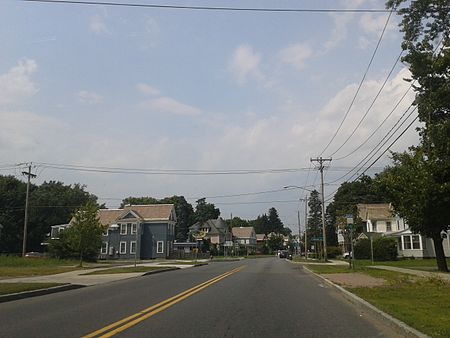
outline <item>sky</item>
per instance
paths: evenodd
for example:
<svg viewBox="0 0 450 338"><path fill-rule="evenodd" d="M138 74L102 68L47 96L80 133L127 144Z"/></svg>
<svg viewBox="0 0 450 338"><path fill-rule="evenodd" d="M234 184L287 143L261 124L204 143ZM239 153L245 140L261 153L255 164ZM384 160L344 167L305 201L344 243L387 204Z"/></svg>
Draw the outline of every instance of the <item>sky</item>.
<svg viewBox="0 0 450 338"><path fill-rule="evenodd" d="M151 196L157 198L183 194L195 207L195 201L203 196L220 208L222 217L237 216L246 219L253 219L275 206L284 224L297 232L297 210L305 208L297 199L305 197L305 190L282 187L297 186L320 189L320 175L309 159L320 156L331 157L324 174L326 198L352 175L341 178L372 150L395 124L410 105L414 96L406 79L410 77L406 66L396 60L401 50L402 35L398 28L399 18L395 13L389 19L384 35L356 98L354 98L390 13L341 13L222 11L209 11L25 2L16 0L0 1L0 175L14 175L24 181L22 166L11 168L13 164L33 162L36 184L51 180L82 184L109 207L117 207L126 196ZM316 1L184 1L163 2L177 5L294 8L382 9L385 2L376 0ZM41 164L166 170L164 174L113 173L56 169ZM395 151L403 151L419 141L414 125L391 148ZM373 175L390 162L387 153L367 173ZM157 3L147 0L121 0L122 3ZM172 172L168 170L191 170L189 175ZM383 149L409 124L409 119ZM367 142L361 145L379 125L383 124ZM347 116L336 136L332 139L347 112ZM385 81L385 86L374 103L375 97ZM393 109L404 94L403 102Z"/></svg>

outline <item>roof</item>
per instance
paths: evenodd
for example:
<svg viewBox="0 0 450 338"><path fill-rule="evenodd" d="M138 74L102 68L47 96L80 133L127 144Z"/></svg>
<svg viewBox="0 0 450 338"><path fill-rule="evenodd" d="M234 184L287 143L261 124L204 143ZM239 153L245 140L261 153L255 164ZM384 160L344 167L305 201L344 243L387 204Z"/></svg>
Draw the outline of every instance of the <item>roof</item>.
<svg viewBox="0 0 450 338"><path fill-rule="evenodd" d="M174 208L174 204L155 204L151 205L130 205L126 206L122 209L99 209L98 212L100 223L106 226L115 223L125 216L131 211L141 220L146 221L154 221L158 220L165 221L174 220L175 215Z"/></svg>
<svg viewBox="0 0 450 338"><path fill-rule="evenodd" d="M265 238L266 237L265 234L256 234L256 237L257 241L263 241Z"/></svg>
<svg viewBox="0 0 450 338"><path fill-rule="evenodd" d="M392 208L390 204L357 204L358 213L359 217L364 221L371 220L381 220L390 219L394 217Z"/></svg>
<svg viewBox="0 0 450 338"><path fill-rule="evenodd" d="M255 237L255 232L253 227L235 227L233 228L232 229L232 235L238 238L248 238Z"/></svg>
<svg viewBox="0 0 450 338"><path fill-rule="evenodd" d="M205 228L209 229L208 234L211 235L218 234L222 234L226 232L227 226L227 225L223 219L219 217L218 219L210 219L205 222L202 223L198 222L188 228L192 231L198 231L203 228Z"/></svg>

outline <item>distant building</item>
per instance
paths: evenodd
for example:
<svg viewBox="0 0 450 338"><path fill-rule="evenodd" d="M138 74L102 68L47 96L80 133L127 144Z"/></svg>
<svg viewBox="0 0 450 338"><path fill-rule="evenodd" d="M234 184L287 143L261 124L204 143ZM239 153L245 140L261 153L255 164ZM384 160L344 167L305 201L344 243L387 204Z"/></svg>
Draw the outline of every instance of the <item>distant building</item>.
<svg viewBox="0 0 450 338"><path fill-rule="evenodd" d="M198 222L189 227L189 232L190 236L197 240L208 240L214 245L218 248L224 245L225 241L231 240L231 234L228 229L229 228L225 221L220 217L216 219L210 219L204 222Z"/></svg>
<svg viewBox="0 0 450 338"><path fill-rule="evenodd" d="M239 249L244 249L247 254L252 254L256 252L257 243L257 239L255 231L253 227L233 227L232 230L233 237L235 244L235 246L241 248Z"/></svg>

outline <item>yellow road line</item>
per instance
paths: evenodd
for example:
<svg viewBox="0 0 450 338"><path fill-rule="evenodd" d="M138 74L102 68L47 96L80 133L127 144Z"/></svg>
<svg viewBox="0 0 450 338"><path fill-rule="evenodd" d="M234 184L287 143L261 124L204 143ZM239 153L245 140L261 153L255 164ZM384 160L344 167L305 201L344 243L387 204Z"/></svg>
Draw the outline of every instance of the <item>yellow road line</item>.
<svg viewBox="0 0 450 338"><path fill-rule="evenodd" d="M188 297L223 279L243 269L246 266L242 266L215 277L207 281L195 286L161 302L143 310L135 314L113 323L105 327L82 337L85 338L93 338L112 329L115 329L101 336L102 337L110 337L130 327L135 325L143 320L152 316Z"/></svg>

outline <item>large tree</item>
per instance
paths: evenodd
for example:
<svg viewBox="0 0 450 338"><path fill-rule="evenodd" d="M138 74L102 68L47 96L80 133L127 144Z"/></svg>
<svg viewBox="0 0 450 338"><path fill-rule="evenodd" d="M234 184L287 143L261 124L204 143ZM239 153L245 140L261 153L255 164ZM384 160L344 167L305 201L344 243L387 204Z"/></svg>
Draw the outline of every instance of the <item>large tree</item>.
<svg viewBox="0 0 450 338"><path fill-rule="evenodd" d="M26 184L17 179L13 176L0 176L0 223L3 227L0 237L0 253L17 253L21 252L23 234L24 212L26 189ZM34 190L37 186L31 185L30 191Z"/></svg>
<svg viewBox="0 0 450 338"><path fill-rule="evenodd" d="M313 190L310 194L308 201L308 205L309 209L308 214L308 222L307 226L308 244L311 243L313 238L318 238L322 236L322 220L321 216L322 214L321 201L319 197L319 194L317 190Z"/></svg>
<svg viewBox="0 0 450 338"><path fill-rule="evenodd" d="M268 218L268 220L270 232L279 233L284 233L284 226L280 218L279 219L278 211L273 207L269 209Z"/></svg>
<svg viewBox="0 0 450 338"><path fill-rule="evenodd" d="M209 219L217 219L220 215L220 211L219 209L215 207L215 205L211 203L207 203L205 197L200 199L196 201L197 204L195 210L194 216L196 221L201 223L205 222Z"/></svg>
<svg viewBox="0 0 450 338"><path fill-rule="evenodd" d="M387 8L399 8L398 13L403 16L400 26L404 34L402 46L405 53L403 60L409 67L414 81L414 89L416 93L415 104L418 110L419 119L422 123L420 130L421 145L408 153L394 155L394 166L386 171L383 181L393 198L395 210L406 219L413 230L432 238L434 242L439 270L444 271L448 270L442 248L441 231L447 230L450 220L450 96L450 14L448 1L438 0L416 0L405 4L406 0L391 0L387 2ZM403 204L406 199L413 203L408 209ZM399 181L403 182L407 187L399 185Z"/></svg>

